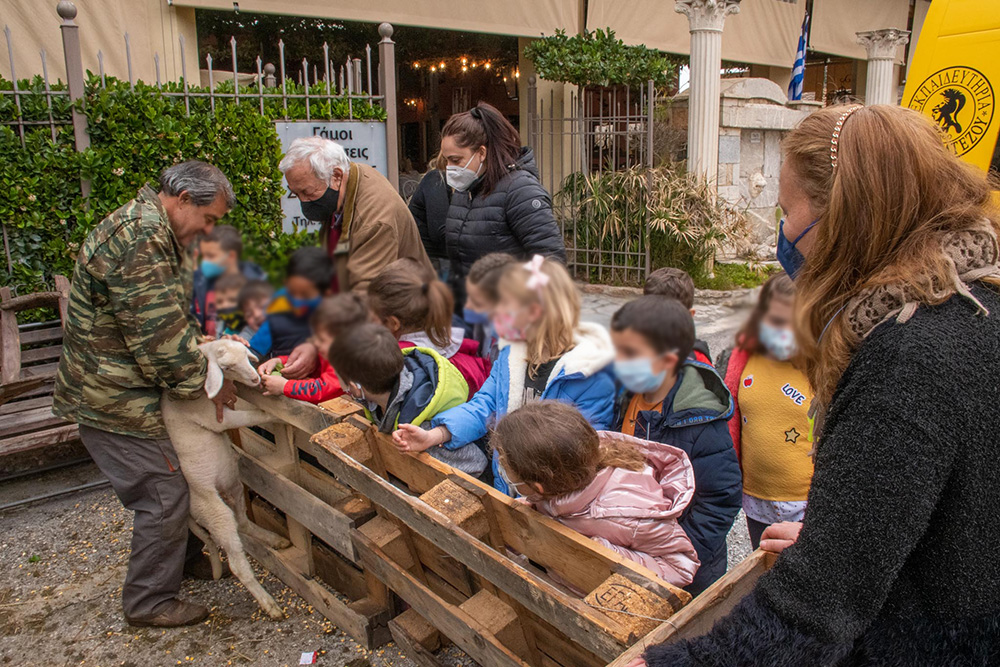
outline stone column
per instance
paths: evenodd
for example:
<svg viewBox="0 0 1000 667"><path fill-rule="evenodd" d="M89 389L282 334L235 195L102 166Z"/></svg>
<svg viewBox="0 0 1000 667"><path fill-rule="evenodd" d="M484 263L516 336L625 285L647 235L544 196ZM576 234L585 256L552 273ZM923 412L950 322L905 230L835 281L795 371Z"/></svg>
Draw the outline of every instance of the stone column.
<svg viewBox="0 0 1000 667"><path fill-rule="evenodd" d="M690 82L689 86L687 162L688 170L713 183L717 180L718 164L722 33L726 15L739 12L740 0L675 0L675 10L688 16L690 35Z"/></svg>
<svg viewBox="0 0 1000 667"><path fill-rule="evenodd" d="M867 105L884 104L897 104L895 68L895 59L898 48L909 41L910 31L891 28L856 33L858 43L866 48L868 57L865 101Z"/></svg>

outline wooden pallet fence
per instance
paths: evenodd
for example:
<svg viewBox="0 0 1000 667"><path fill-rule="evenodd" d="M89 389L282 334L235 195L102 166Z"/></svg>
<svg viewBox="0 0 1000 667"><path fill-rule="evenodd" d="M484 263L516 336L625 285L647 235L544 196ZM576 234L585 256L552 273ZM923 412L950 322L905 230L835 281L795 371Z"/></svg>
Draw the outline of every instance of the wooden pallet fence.
<svg viewBox="0 0 1000 667"><path fill-rule="evenodd" d="M247 428L239 432L237 451L241 476L252 496L251 511L255 522L288 536L294 546L278 552L247 538L247 551L340 628L369 648L394 638L419 665L437 665L434 653L444 642L453 642L483 665L547 667L599 667L639 653L645 642L669 640L681 621L692 628L732 606L744 593L767 564L761 557L715 585L711 604L706 593L686 609L690 596L649 571L426 454L401 455L386 435L377 433L352 402L340 398L318 407L241 388L240 398L276 417L267 429L275 442Z"/></svg>

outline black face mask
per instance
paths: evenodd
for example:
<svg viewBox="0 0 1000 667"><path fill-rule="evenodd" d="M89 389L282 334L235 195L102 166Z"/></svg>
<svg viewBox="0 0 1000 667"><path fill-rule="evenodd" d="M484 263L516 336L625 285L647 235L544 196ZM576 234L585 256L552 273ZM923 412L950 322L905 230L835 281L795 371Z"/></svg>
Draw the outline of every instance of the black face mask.
<svg viewBox="0 0 1000 667"><path fill-rule="evenodd" d="M339 195L339 191L328 187L323 195L318 199L311 201L300 201L301 209L304 216L308 219L316 222L327 223L332 219L338 208Z"/></svg>

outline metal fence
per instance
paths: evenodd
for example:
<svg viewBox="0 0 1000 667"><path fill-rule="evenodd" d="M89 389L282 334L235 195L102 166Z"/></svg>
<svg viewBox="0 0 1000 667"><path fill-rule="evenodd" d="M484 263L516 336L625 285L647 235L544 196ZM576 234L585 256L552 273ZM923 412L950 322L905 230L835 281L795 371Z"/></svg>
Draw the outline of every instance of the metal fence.
<svg viewBox="0 0 1000 667"><path fill-rule="evenodd" d="M312 63L312 75L309 61L303 57L296 79L286 71L285 44L279 40L280 62L278 68L257 56L255 72L248 75L237 72L237 39L230 38L232 65L232 90L217 90L212 55L207 55L205 61L209 82L206 88L190 85L185 58L185 37L180 35L181 79L178 85L164 84L160 76L160 54L154 53L155 86L162 95L183 103L187 114L191 113L191 100L208 99L211 112L215 110L216 100L230 100L237 104L255 104L263 114L269 102L281 101L282 113L275 115L289 121L288 102L303 101L306 120L322 120L324 115L314 115L315 107L329 101L327 119L332 119L333 101L347 100L348 119L354 119L356 106L362 103L382 106L386 116L387 177L398 188L398 154L395 58L392 25L383 22L379 27L377 93L373 85L372 47L367 45L363 59L348 57L344 64L337 66L329 57L329 46L324 42L324 63ZM63 20L60 26L67 76L66 83L49 81L46 51L41 51L43 93L47 111L41 119L25 119L22 106L30 91L20 88L14 55L12 30L4 26L13 83L13 90L0 90L0 95L11 97L17 111L14 120L1 120L0 124L14 127L24 147L26 130L39 126L48 126L55 141L58 127L73 124L76 149L82 151L90 145L86 117L75 103L85 97L85 83L76 6L67 0L63 0L57 4L57 12ZM124 33L129 88L134 91L137 82L133 75L130 36ZM100 87L107 87L103 51L98 51Z"/></svg>
<svg viewBox="0 0 1000 667"><path fill-rule="evenodd" d="M553 209L565 238L569 267L578 279L609 284L642 284L650 270L649 212L641 202L649 184L644 182L638 197L632 196L624 204L621 198L614 203L629 222L624 232L608 233L601 217L611 193L603 192L604 202L594 194L602 188L601 179L610 175L653 166L653 134L656 94L652 80L642 87L584 88L562 100L552 91L539 97L537 80L531 76L528 89L528 142L535 153L542 183L553 196Z"/></svg>

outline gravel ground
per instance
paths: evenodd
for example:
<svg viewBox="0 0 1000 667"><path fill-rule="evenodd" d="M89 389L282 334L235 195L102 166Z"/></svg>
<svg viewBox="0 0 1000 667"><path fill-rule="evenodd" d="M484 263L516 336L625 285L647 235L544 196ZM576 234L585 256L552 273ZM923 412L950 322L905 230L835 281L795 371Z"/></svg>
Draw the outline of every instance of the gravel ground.
<svg viewBox="0 0 1000 667"><path fill-rule="evenodd" d="M0 512L0 665L124 665L137 666L204 665L297 665L302 651L322 651L316 664L352 667L405 667L413 664L392 644L368 652L313 610L273 576L257 568L258 577L287 613L285 621L267 621L245 589L233 578L215 582L184 581L182 597L212 606L212 617L200 626L167 630L128 627L123 620L119 598L127 564L132 517L106 487ZM697 305L696 320L699 334L717 353L729 341L746 314L725 305ZM606 323L626 298L587 293L584 297L584 319ZM751 552L742 513L729 536L729 562L733 567ZM79 484L78 472L49 472L34 490L37 494L52 486ZM474 664L453 645L439 654L446 666ZM7 500L13 488L2 488L0 498Z"/></svg>

